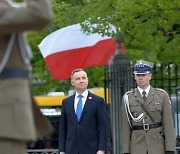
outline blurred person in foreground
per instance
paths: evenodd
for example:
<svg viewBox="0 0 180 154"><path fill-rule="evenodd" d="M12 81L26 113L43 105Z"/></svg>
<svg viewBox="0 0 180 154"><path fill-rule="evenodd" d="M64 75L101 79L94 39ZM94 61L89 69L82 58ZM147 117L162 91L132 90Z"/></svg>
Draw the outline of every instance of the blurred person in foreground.
<svg viewBox="0 0 180 154"><path fill-rule="evenodd" d="M26 146L27 142L34 141L38 138L51 132L53 129L51 125L47 119L43 116L32 97L30 85L31 83L29 78L31 53L24 38L24 31L38 30L37 31L41 30L51 22L52 18L52 13L50 4L48 0L29 0L23 5L19 5L15 3L10 0L0 0L0 124L0 154L25 154Z"/></svg>
<svg viewBox="0 0 180 154"><path fill-rule="evenodd" d="M88 78L86 72L82 69L77 69L72 72L71 79L71 83L75 90L75 94L63 100L62 105L62 113L60 119L59 142L59 150L60 154L105 154L107 147L107 114L106 105L104 99L92 93L87 90L88 82Z"/></svg>
<svg viewBox="0 0 180 154"><path fill-rule="evenodd" d="M138 87L131 91L126 92L123 97L122 116L122 145L124 154L175 154L175 140L176 140L171 108L171 103L168 96L167 92L162 89L150 87L150 81L152 77L152 73L153 63L141 60L140 60L135 64L134 69L135 79Z"/></svg>

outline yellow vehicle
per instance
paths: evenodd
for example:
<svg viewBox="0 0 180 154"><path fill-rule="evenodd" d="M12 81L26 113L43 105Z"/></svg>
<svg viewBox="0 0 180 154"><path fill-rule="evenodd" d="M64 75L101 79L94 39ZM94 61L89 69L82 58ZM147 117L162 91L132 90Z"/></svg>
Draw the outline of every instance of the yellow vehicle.
<svg viewBox="0 0 180 154"><path fill-rule="evenodd" d="M61 106L62 104L62 100L66 98L67 97L69 96L65 95L62 95L60 96L34 96L34 98L39 106L41 107L50 106ZM104 88L94 88L89 90L91 91L91 92L95 94L104 98Z"/></svg>
<svg viewBox="0 0 180 154"><path fill-rule="evenodd" d="M67 95L62 95L56 96L58 95L54 95L50 96L49 95L45 96L34 96L34 98L38 105L41 109L42 113L47 116L57 116L61 114L61 112L62 100L66 98L67 97L69 96ZM104 88L93 88L88 90L95 94L104 98Z"/></svg>
<svg viewBox="0 0 180 154"><path fill-rule="evenodd" d="M35 101L37 102L38 106L43 107L51 106L51 107L55 106L53 107L57 106L61 106L62 104L62 100L66 98L67 97L69 96L67 96L63 95L65 96L34 96Z"/></svg>

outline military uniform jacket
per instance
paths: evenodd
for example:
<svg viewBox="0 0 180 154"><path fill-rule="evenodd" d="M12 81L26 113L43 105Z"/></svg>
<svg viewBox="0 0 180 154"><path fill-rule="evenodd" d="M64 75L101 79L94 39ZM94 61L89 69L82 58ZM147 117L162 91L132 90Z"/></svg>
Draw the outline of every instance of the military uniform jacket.
<svg viewBox="0 0 180 154"><path fill-rule="evenodd" d="M29 0L26 7L16 7L0 8L0 64L2 67L2 62L9 43L10 39L13 33L14 39L11 52L7 62L0 73L0 138L6 138L24 140L34 140L38 136L46 134L52 128L47 122L41 114L39 110L35 104L32 100L30 85L28 78L14 78L12 77L2 78L3 71L6 70L24 70L28 70L27 61L29 57L26 54L25 48L21 52L21 45L25 46L24 41L17 38L21 36L24 31L33 30L39 30L48 25L52 18L49 0ZM21 55L23 51L26 55ZM45 122L47 124L44 127Z"/></svg>
<svg viewBox="0 0 180 154"><path fill-rule="evenodd" d="M145 103L141 95L137 89L134 90L126 93L128 95L130 111L134 117L138 117L140 114L144 112L144 123L151 124L153 123L149 116L148 116L139 103L144 103L146 108L149 112L155 121L155 123L157 123L162 122L162 126L158 129L159 128L153 128L147 131L143 130L133 130L128 121L124 103L125 100L123 96L122 115L122 141L123 153L140 154L153 154L164 154L166 150L167 151L175 151L175 130L173 125L173 121L170 102L167 94L164 90L151 87L148 95ZM129 118L129 120L132 126L143 125L143 120L136 122ZM160 131L162 131L165 137L165 139L160 133Z"/></svg>

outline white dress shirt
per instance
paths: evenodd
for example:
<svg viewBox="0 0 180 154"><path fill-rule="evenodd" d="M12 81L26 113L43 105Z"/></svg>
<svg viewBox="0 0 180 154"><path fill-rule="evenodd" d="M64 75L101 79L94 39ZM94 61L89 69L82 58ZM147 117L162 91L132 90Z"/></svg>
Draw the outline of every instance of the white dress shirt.
<svg viewBox="0 0 180 154"><path fill-rule="evenodd" d="M138 86L137 88L142 96L143 98L143 96L142 92L145 91L146 93L146 97L147 97L150 90L150 85L144 90L142 89Z"/></svg>
<svg viewBox="0 0 180 154"><path fill-rule="evenodd" d="M82 109L83 109L88 95L88 90L86 89L81 95L83 96L82 99ZM77 97L81 94L78 94L76 91L74 102L74 110L76 114L76 110L79 99L79 97Z"/></svg>

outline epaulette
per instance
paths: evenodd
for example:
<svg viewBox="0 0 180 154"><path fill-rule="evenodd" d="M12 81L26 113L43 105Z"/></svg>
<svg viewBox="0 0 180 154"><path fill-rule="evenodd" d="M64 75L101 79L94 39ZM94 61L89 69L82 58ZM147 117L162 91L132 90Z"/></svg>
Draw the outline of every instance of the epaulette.
<svg viewBox="0 0 180 154"><path fill-rule="evenodd" d="M167 93L164 89L158 88L154 88L157 90L163 92L167 94Z"/></svg>
<svg viewBox="0 0 180 154"><path fill-rule="evenodd" d="M133 93L134 90L129 90L131 91L127 91L125 94L127 95L131 93Z"/></svg>

